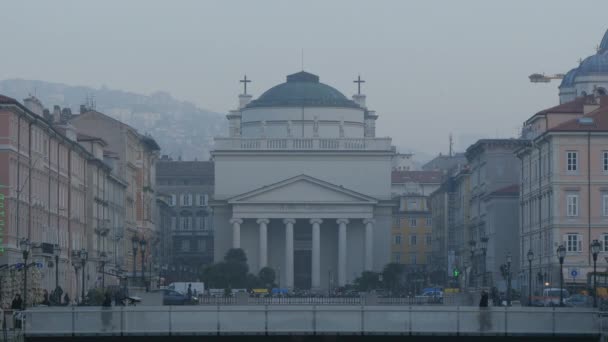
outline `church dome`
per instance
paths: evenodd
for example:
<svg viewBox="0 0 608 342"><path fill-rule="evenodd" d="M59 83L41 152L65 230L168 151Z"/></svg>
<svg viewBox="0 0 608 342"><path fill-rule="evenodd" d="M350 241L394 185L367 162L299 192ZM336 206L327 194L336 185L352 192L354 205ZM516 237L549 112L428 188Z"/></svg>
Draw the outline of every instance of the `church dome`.
<svg viewBox="0 0 608 342"><path fill-rule="evenodd" d="M608 73L608 48L603 50L599 50L597 54L591 56L585 59L578 68L577 75L585 75L601 73Z"/></svg>
<svg viewBox="0 0 608 342"><path fill-rule="evenodd" d="M354 101L350 100L339 91L330 86L319 82L319 76L303 71L287 76L286 82L273 87L266 91L258 98L247 105L246 108L265 107L338 107L361 108Z"/></svg>
<svg viewBox="0 0 608 342"><path fill-rule="evenodd" d="M574 85L574 81L577 74L577 68L573 68L575 69L572 69L567 73L566 74L562 80L562 81L559 86L559 88L568 88L573 86Z"/></svg>

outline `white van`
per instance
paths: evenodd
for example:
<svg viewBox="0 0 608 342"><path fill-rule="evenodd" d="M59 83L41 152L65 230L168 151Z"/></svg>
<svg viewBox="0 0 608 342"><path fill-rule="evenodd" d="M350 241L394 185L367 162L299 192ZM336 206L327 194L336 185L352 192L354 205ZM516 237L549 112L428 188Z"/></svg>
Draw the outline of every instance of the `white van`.
<svg viewBox="0 0 608 342"><path fill-rule="evenodd" d="M565 289L555 288L545 288L543 291L543 305L546 306L559 306L560 304L560 290L562 294L562 298L565 302L566 298L567 298L571 297L570 296L569 292Z"/></svg>

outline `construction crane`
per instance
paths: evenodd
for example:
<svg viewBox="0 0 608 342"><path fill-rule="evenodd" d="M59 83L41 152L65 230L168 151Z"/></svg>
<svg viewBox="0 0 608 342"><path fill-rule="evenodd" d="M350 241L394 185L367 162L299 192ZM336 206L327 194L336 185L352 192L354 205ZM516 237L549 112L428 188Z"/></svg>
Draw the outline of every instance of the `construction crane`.
<svg viewBox="0 0 608 342"><path fill-rule="evenodd" d="M530 82L535 83L547 83L551 81L552 80L560 80L564 78L566 76L563 74L548 75L543 74L535 73L529 76Z"/></svg>

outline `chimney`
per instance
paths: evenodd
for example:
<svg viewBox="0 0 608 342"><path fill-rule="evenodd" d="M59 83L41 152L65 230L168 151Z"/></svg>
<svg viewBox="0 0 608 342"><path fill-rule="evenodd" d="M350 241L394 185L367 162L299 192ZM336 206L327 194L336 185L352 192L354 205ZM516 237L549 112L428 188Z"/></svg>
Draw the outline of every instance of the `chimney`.
<svg viewBox="0 0 608 342"><path fill-rule="evenodd" d="M56 104L53 108L53 114L52 112L53 120L53 121L57 123L61 122L61 111L59 106L57 105Z"/></svg>
<svg viewBox="0 0 608 342"><path fill-rule="evenodd" d="M53 119L51 115L49 110L45 108L43 111L43 117L50 122L53 122Z"/></svg>
<svg viewBox="0 0 608 342"><path fill-rule="evenodd" d="M583 106L583 115L586 115L591 112L599 108L600 106L600 101L594 97L592 96L588 96L585 100L585 102Z"/></svg>
<svg viewBox="0 0 608 342"><path fill-rule="evenodd" d="M86 113L88 111L85 105L83 104L81 104L80 107L80 114Z"/></svg>
<svg viewBox="0 0 608 342"><path fill-rule="evenodd" d="M72 113L70 108L66 107L61 110L61 120L64 122L66 122L70 120L72 116Z"/></svg>
<svg viewBox="0 0 608 342"><path fill-rule="evenodd" d="M43 106L40 100L37 98L33 96L29 96L28 98L24 99L23 104L24 102L25 107L32 112L40 116L44 116L43 111L44 111Z"/></svg>

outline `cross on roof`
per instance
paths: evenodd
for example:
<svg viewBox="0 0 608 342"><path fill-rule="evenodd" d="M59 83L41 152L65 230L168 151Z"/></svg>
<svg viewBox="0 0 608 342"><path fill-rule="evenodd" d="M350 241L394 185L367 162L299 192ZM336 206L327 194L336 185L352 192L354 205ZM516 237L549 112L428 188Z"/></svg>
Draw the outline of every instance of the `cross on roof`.
<svg viewBox="0 0 608 342"><path fill-rule="evenodd" d="M248 76L244 75L244 79L240 80L239 82L243 83L244 87L244 93L246 96L247 92L247 83L253 82L251 80L247 79L247 77Z"/></svg>
<svg viewBox="0 0 608 342"><path fill-rule="evenodd" d="M361 83L365 83L365 81L361 79L361 78L359 74L357 80L354 80L353 82L358 84L358 95L361 95Z"/></svg>

